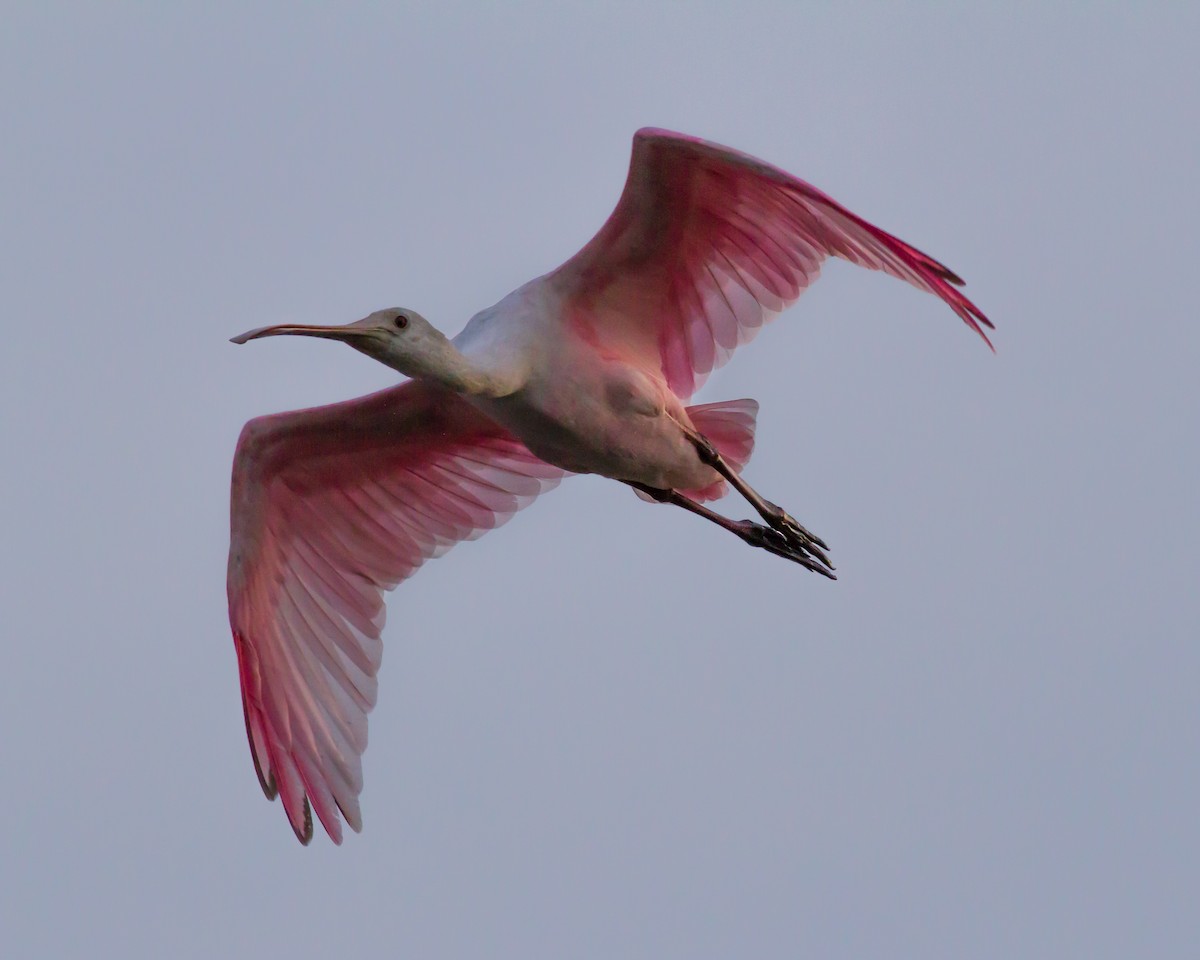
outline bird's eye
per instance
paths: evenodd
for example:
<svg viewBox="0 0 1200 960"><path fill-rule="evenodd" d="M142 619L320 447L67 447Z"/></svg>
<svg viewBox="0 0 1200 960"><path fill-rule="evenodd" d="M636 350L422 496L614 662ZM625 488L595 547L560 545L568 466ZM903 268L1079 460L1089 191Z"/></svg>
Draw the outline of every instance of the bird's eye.
<svg viewBox="0 0 1200 960"><path fill-rule="evenodd" d="M398 314L394 320L394 324L397 329L403 329L407 327L410 319L404 314Z"/></svg>

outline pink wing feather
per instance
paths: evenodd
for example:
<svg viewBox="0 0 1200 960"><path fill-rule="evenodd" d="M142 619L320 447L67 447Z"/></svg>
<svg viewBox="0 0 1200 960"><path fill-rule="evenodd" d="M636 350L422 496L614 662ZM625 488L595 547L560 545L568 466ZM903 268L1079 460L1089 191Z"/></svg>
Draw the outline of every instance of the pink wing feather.
<svg viewBox="0 0 1200 960"><path fill-rule="evenodd" d="M818 274L822 262L831 255L895 276L940 297L991 346L983 328L993 325L955 286L963 281L936 260L851 213L817 188L757 159L721 146L667 131L646 128L635 134L629 175L619 203L601 230L579 253L547 277L566 295L569 319L583 327L582 334L619 354L636 356L660 370L677 396L690 397L708 374L757 333L762 325L797 299Z"/></svg>
<svg viewBox="0 0 1200 960"><path fill-rule="evenodd" d="M310 803L333 841L341 841L341 818L360 831L361 756L367 744L367 715L375 703L385 614L382 594L409 576L426 560L498 526L565 474L533 456L522 444L449 391L411 381L363 398L319 408L257 418L244 427L234 459L228 585L230 619L238 658L247 732L260 782L269 799L278 793L297 837L307 844L313 831Z"/></svg>

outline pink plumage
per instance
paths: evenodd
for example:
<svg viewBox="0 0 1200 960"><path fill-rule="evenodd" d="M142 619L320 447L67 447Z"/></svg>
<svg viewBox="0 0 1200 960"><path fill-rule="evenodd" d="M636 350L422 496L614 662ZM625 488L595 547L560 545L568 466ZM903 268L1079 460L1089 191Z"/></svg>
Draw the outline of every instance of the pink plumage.
<svg viewBox="0 0 1200 960"><path fill-rule="evenodd" d="M888 233L864 221L813 186L755 158L712 143L648 127L635 134L630 172L618 206L594 239L548 278L585 306L601 342L639 350L646 361L660 367L672 391L687 398L740 346L754 337L764 324L792 303L817 278L822 262L830 255L885 272L940 297L991 346L983 329L992 323L952 285L963 282L944 265Z"/></svg>
<svg viewBox="0 0 1200 960"><path fill-rule="evenodd" d="M734 470L741 473L750 460L754 445L754 436L759 403L751 398L690 406L686 410L695 429L708 439ZM680 491L683 495L699 502L721 499L728 491L728 483L723 479L705 488Z"/></svg>
<svg viewBox="0 0 1200 960"><path fill-rule="evenodd" d="M748 399L686 406L705 377L805 290L829 255L887 272L941 298L984 342L990 322L957 288L963 282L944 265L855 215L812 186L750 156L679 134L646 128L635 135L629 175L617 208L594 238L572 259L476 315L452 342L413 310L390 308L343 327L278 325L244 333L235 342L285 333L342 341L414 379L358 400L251 420L239 440L233 467L228 595L249 743L260 782L268 798L278 795L297 836L307 844L313 833L313 810L335 843L342 840L341 821L361 830L362 759L382 655L383 594L410 576L424 561L497 526L570 472L592 472L626 482L644 499L675 504L716 524L756 547L833 579L825 544L742 480L753 447L758 403ZM734 521L703 506L734 487L766 523Z"/></svg>
<svg viewBox="0 0 1200 960"><path fill-rule="evenodd" d="M340 814L355 831L362 828L357 796L362 788L361 757L367 742L366 715L375 704L385 616L382 594L409 576L427 559L499 525L562 477L564 472L533 457L524 446L453 393L412 380L355 401L252 420L244 429L235 458L228 585L230 616L238 654L247 730L259 778L268 797L278 792L297 836L306 843L312 831L308 799L333 840L341 841Z"/></svg>

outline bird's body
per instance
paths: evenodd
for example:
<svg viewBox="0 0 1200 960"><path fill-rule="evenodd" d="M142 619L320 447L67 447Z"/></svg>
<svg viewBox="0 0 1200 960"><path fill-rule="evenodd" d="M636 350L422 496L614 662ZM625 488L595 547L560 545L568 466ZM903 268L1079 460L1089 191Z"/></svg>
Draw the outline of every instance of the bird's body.
<svg viewBox="0 0 1200 960"><path fill-rule="evenodd" d="M688 401L705 376L803 292L829 254L886 271L940 297L981 336L989 321L957 289L959 278L932 258L857 217L805 182L738 152L666 131L642 130L638 135L622 200L602 229L575 257L478 314L450 341L413 310L390 308L343 327L274 326L245 333L236 342L278 333L339 339L412 378L395 387L346 403L252 420L243 431L234 465L228 599L252 755L267 796L280 794L293 827L303 842L311 838L310 802L335 842L341 838L340 818L360 829L361 756L382 653L383 594L453 544L492 529L569 473L594 473L627 483L646 499L674 503L717 523L747 542L832 578L824 544L739 477L752 449L757 403L744 399L689 407ZM724 495L730 485L745 497L765 523L729 520L701 504Z"/></svg>
<svg viewBox="0 0 1200 960"><path fill-rule="evenodd" d="M564 302L549 285L533 281L473 318L452 343L474 367L492 372L504 391L462 395L474 406L520 439L539 458L573 473L593 473L661 488L693 489L721 479L701 462L679 425L691 426L682 401L668 388L662 376L643 369L636 359L602 352L584 338L576 326L562 323Z"/></svg>

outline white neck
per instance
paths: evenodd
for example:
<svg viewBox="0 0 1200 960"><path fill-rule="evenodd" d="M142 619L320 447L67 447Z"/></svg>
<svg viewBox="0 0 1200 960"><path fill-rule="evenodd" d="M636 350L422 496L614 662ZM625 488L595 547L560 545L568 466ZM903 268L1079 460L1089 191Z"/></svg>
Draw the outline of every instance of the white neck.
<svg viewBox="0 0 1200 960"><path fill-rule="evenodd" d="M435 335L423 341L420 351L398 355L391 353L377 358L394 369L411 377L435 382L457 393L469 396L500 397L510 394L520 387L522 379L517 371L492 356L469 356L461 351L440 332L432 331Z"/></svg>

